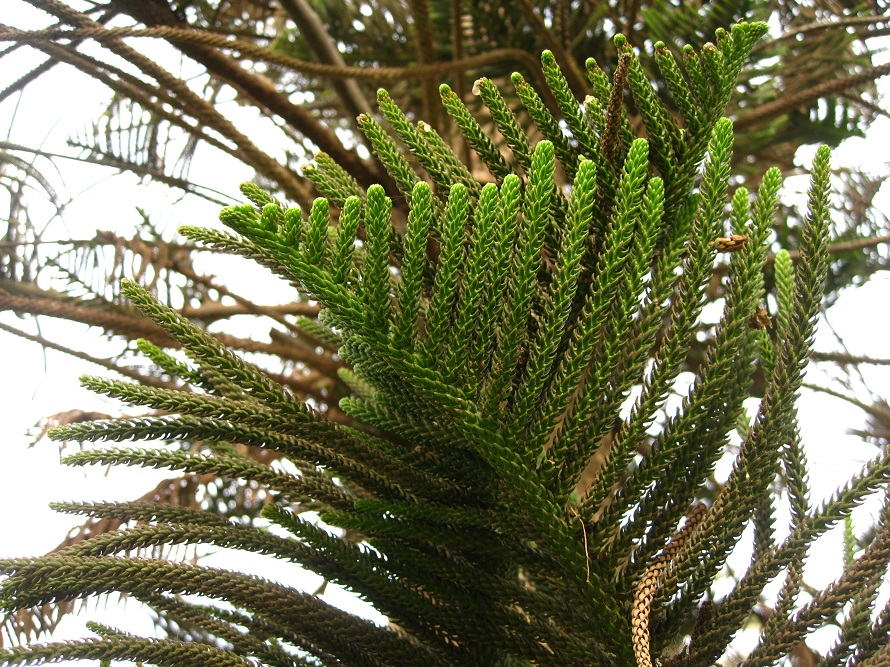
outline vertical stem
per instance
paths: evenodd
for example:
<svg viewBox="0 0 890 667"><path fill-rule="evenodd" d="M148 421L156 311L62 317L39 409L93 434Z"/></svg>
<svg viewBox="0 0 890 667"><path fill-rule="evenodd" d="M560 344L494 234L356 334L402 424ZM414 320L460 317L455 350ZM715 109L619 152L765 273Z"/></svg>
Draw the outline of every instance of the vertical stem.
<svg viewBox="0 0 890 667"><path fill-rule="evenodd" d="M452 39L452 60L458 61L464 58L463 29L463 11L462 0L452 0L451 7ZM463 103L466 98L466 91L465 72L458 70L455 74L455 93ZM460 140L460 153L462 161L469 166L471 165L471 152L469 146L465 140Z"/></svg>
<svg viewBox="0 0 890 667"><path fill-rule="evenodd" d="M430 17L428 0L409 0L410 9L414 22L415 51L420 64L430 64L436 62L434 35ZM436 81L428 77L423 80L423 88L424 120L436 130L440 130L439 115L439 104Z"/></svg>

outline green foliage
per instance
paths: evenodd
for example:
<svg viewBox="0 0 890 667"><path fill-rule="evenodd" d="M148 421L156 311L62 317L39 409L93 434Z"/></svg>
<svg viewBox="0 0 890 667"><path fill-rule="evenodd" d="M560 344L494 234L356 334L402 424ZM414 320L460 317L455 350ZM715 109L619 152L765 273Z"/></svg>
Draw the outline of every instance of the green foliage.
<svg viewBox="0 0 890 667"><path fill-rule="evenodd" d="M66 459L70 465L109 463L160 467L245 480L268 488L272 499L262 514L278 531L196 511L139 504L61 504L58 509L122 521L125 527L41 558L1 560L0 606L9 614L49 602L122 591L152 607L171 639L147 640L95 625L99 639L0 649L0 663L10 665L68 658L129 659L165 665L653 665L709 665L722 656L771 581L786 575L776 606L746 664L777 664L812 630L838 622L842 633L826 664L867 664L881 657L889 626L886 609L872 622L877 589L890 560L890 512L885 507L873 539L833 585L800 606L801 574L810 544L890 479L890 457L881 456L824 506L811 511L795 406L820 307L827 270L829 151L817 152L796 268L782 252L776 259L778 321L774 336L751 327L765 298L763 272L781 181L778 170L767 170L752 202L745 187L729 192L734 129L723 114L745 58L767 26L743 21L685 59L686 75L661 44L655 57L684 123L674 121L624 37L616 40L622 63L611 81L590 62L591 96L581 104L549 51L542 58L545 79L563 117L559 120L529 83L515 74L515 89L542 140L523 134L495 84L482 78L476 88L513 157L503 155L448 87L440 89L445 107L492 176L480 183L431 127L411 121L382 90L379 109L422 172L378 122L365 114L358 124L410 207L404 232L394 223L392 200L380 184L363 192L323 155L306 173L328 198L314 200L308 213L279 203L253 185L243 190L253 205L228 207L219 217L238 237L184 226L184 236L252 257L311 295L323 310L296 325L350 365L339 376L354 392L339 403L346 419L330 420L134 283L124 283L121 292L183 348L188 364L145 342L139 347L164 371L197 389L167 389L85 377L85 387L154 412L147 416L74 424L52 430L51 438L84 442L185 441L185 449L87 449ZM132 555L138 549L179 544L228 546L297 563L369 601L392 622L379 628L302 591L246 574ZM694 340L715 260L733 242L722 317L695 380L677 410L666 404ZM699 503L745 412L758 355L767 377L765 393L738 449L731 473L708 507ZM722 600L706 600L729 555L753 523L756 547L747 571ZM772 529L780 508L773 478L782 470L790 503L790 536L779 544ZM628 86L648 137L636 138L619 102ZM242 454L253 447L290 461L298 475ZM184 593L227 602L236 610L184 600Z"/></svg>

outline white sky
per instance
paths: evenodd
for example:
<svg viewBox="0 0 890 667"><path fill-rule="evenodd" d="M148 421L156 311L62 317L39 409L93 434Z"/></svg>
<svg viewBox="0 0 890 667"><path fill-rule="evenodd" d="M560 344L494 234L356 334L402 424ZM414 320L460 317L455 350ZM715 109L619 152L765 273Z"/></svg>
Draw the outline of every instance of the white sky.
<svg viewBox="0 0 890 667"><path fill-rule="evenodd" d="M80 523L78 518L50 512L46 503L55 500L130 500L173 473L120 467L113 470L60 467L58 445L42 439L31 449L26 432L44 416L74 408L114 413L118 405L80 389L77 379L81 373L107 374L103 369L39 347L0 331L0 446L3 454L0 466L0 557L42 554L57 545L66 530ZM159 187L136 187L136 180L128 176L107 177L103 169L60 160L60 174L46 174L71 202L58 229L60 237L91 238L96 230L130 228L139 221L134 207L141 206L171 229L181 224L214 224L218 206L199 202L174 204L175 196ZM105 89L85 77L61 66L29 87L25 98L5 100L0 110L0 138L64 154L67 136L84 126L100 111ZM814 501L824 498L860 469L877 451L846 432L863 425L863 417L856 407L806 391L800 404L803 433L809 459ZM890 328L890 274L879 274L863 287L847 290L828 314L829 321L853 354L890 358L886 335ZM890 145L890 120L881 117L864 140L850 140L834 153L833 165L865 165L876 173L886 170L886 146ZM197 181L238 197L237 184L250 178L250 171L233 161L202 161L199 154L191 174ZM99 330L73 333L71 328L47 318L41 321L41 334L74 347L117 349L103 342ZM806 574L808 583L821 588L839 574L840 536L837 530L819 546L825 557ZM121 615L113 605L108 611L92 609L86 617L144 634L152 631L149 623L137 614ZM864 381L855 384L860 399L870 400L863 387L890 398L890 368L872 366L861 369ZM40 16L21 3L3 0L0 22L24 27L26 15ZM251 566L254 557L226 566L262 570L264 574L296 585L295 567L285 567ZM253 290L256 273L245 272L246 260L238 260L236 273L221 281L246 294ZM18 61L11 60L0 76L0 84L20 76L33 60L23 52ZM815 347L819 351L837 350L839 345L827 326L820 326ZM82 618L67 620L59 638L86 636ZM3 311L0 322L35 333L34 323ZM857 525L865 528L875 507L869 505L856 514ZM342 603L345 595L331 586L324 599ZM311 575L300 580L307 591L315 589L320 579ZM881 194L882 209L890 214L890 192L886 186ZM830 377L815 371L807 379L825 385ZM807 165L813 157L808 149L798 157ZM821 641L831 640L827 631Z"/></svg>

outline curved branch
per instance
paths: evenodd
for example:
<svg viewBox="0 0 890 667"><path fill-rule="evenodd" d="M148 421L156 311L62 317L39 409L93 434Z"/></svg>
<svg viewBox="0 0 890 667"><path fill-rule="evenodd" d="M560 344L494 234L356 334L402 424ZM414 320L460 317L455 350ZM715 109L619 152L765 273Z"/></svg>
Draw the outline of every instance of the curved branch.
<svg viewBox="0 0 890 667"><path fill-rule="evenodd" d="M372 82L412 79L435 79L441 75L481 68L492 63L513 62L523 65L538 81L541 67L537 59L529 53L520 49L504 48L460 59L403 67L363 67L331 65L306 61L275 52L247 41L229 38L225 35L165 26L147 28L79 28L63 30L54 28L42 30L28 31L5 27L0 29L0 41L34 42L53 41L60 39L95 39L106 34L114 38L137 37L161 38L176 43L189 43L232 50L242 56L286 67L304 74L334 78L354 78Z"/></svg>
<svg viewBox="0 0 890 667"><path fill-rule="evenodd" d="M329 34L325 30L317 14L306 0L277 0L298 27L304 39L315 55L322 63L345 68L345 62ZM356 117L364 113L371 114L372 110L367 98L361 91L353 78L335 78L332 84L354 123Z"/></svg>
<svg viewBox="0 0 890 667"><path fill-rule="evenodd" d="M120 38L108 33L106 28L83 14L55 0L31 0L34 4L63 21L69 22L79 27L97 31L93 38L114 54L131 63L144 73L175 94L188 104L190 114L201 122L219 129L241 149L244 161L276 181L288 195L302 205L307 205L311 202L310 191L305 182L279 162L261 150L212 105L197 94L183 81L169 73L154 61L129 46Z"/></svg>
<svg viewBox="0 0 890 667"><path fill-rule="evenodd" d="M854 397L839 391L827 387L806 382L803 382L801 386L810 390L826 394L845 401L859 408L868 414L876 418L883 419L890 419L890 410L878 404L869 404L859 400Z"/></svg>
<svg viewBox="0 0 890 667"><path fill-rule="evenodd" d="M308 109L300 105L293 104L287 95L279 91L271 80L248 70L235 60L212 45L181 40L175 44L182 53L203 65L212 76L230 85L252 99L257 107L280 117L320 149L329 154L348 172L366 187L374 183L390 184L388 176L373 162L362 160L356 153L345 148L339 138ZM142 0L115 0L111 5L116 9L151 27L182 28L186 26L165 2ZM309 188L305 188L306 205L310 202ZM185 31L196 32L191 29Z"/></svg>
<svg viewBox="0 0 890 667"><path fill-rule="evenodd" d="M822 98L840 94L849 89L864 84L874 82L879 78L890 74L890 63L882 65L871 67L857 74L828 81L791 96L783 97L754 108L747 112L739 115L733 124L734 130L746 129L790 112L800 107L808 105Z"/></svg>

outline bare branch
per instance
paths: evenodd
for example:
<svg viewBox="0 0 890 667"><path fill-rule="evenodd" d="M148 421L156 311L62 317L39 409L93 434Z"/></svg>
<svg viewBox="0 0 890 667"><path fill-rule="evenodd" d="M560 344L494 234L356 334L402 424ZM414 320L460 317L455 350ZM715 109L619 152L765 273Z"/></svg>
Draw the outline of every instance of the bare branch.
<svg viewBox="0 0 890 667"><path fill-rule="evenodd" d="M93 29L96 33L94 38L113 53L133 64L163 87L175 94L186 104L190 114L199 121L216 128L238 145L244 161L276 181L288 195L303 206L307 206L311 202L310 189L303 180L259 148L212 105L194 92L185 82L169 73L154 61L126 44L121 38L107 34L107 29L87 16L55 0L28 0L33 4L62 20L83 28Z"/></svg>
<svg viewBox="0 0 890 667"><path fill-rule="evenodd" d="M890 365L890 359L869 357L838 352L813 352L810 357L815 361L828 361L840 364L858 364L881 365Z"/></svg>
<svg viewBox="0 0 890 667"><path fill-rule="evenodd" d="M869 404L841 392L832 389L830 388L805 382L801 384L803 387L841 399L861 409L868 414L877 418L890 419L890 410L878 404Z"/></svg>
<svg viewBox="0 0 890 667"><path fill-rule="evenodd" d="M547 48L551 50L563 69L564 74L574 94L582 97L589 91L585 76L580 70L576 61L566 50L563 45L546 25L543 19L530 0L518 0L517 3L525 16L535 27L536 32L541 38Z"/></svg>
<svg viewBox="0 0 890 667"><path fill-rule="evenodd" d="M430 16L429 0L409 0L408 2L414 23L414 33L415 51L418 61L422 65L430 64L436 62L435 45L435 39ZM422 81L424 120L435 129L440 130L438 109L439 105L437 82L431 78L427 78Z"/></svg>
<svg viewBox="0 0 890 667"><path fill-rule="evenodd" d="M143 374L131 368L110 362L105 360L51 341L42 336L30 334L22 330L7 325L0 322L0 330L42 346L42 347L55 350L76 358L81 359L128 377L148 386L167 388L173 388L175 385L155 377Z"/></svg>

